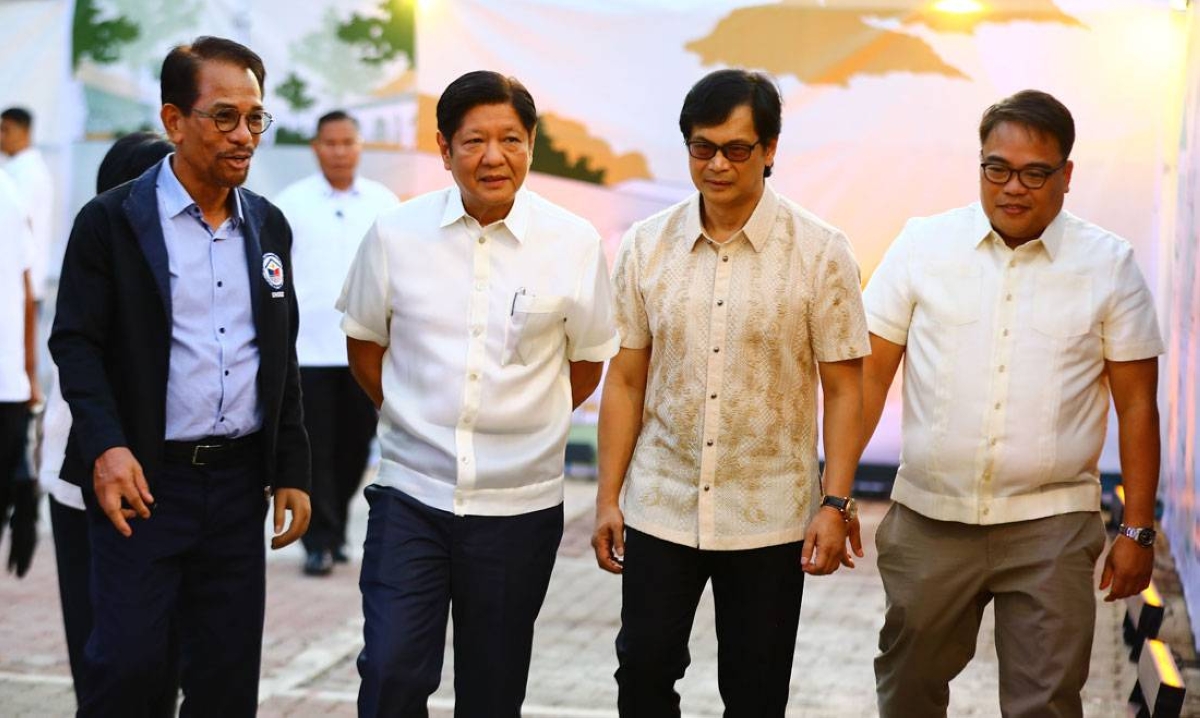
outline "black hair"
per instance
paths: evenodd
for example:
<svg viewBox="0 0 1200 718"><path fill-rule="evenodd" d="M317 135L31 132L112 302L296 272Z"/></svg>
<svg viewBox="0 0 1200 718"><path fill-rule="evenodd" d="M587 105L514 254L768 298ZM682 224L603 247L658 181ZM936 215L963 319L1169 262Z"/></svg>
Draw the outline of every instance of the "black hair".
<svg viewBox="0 0 1200 718"><path fill-rule="evenodd" d="M98 169L96 183L96 190L98 194L136 178L168 154L174 151L174 145L156 132L142 131L125 135L117 140L106 153Z"/></svg>
<svg viewBox="0 0 1200 718"><path fill-rule="evenodd" d="M316 129L318 135L324 125L331 122L344 121L350 121L357 130L359 126L357 119L345 111L340 109L336 109L326 113L318 119Z"/></svg>
<svg viewBox="0 0 1200 718"><path fill-rule="evenodd" d="M490 71L474 71L463 75L452 82L443 92L437 103L436 112L438 130L448 142L460 127L466 114L477 105L503 104L511 105L527 132L533 134L537 121L536 106L530 93L518 79Z"/></svg>
<svg viewBox="0 0 1200 718"><path fill-rule="evenodd" d="M174 47L165 58L162 67L160 84L162 105L171 104L179 108L185 116L190 114L199 95L198 74L200 65L205 62L216 61L230 63L250 70L257 80L261 92L265 86L265 69L262 59L253 51L237 42L223 38L210 36L200 36L191 43Z"/></svg>
<svg viewBox="0 0 1200 718"><path fill-rule="evenodd" d="M1075 127L1071 113L1062 103L1050 94L1037 90L1027 89L1003 99L987 108L983 114L979 129L980 144L984 145L996 126L1004 122L1016 123L1054 138L1057 142L1064 162L1069 158L1075 139Z"/></svg>
<svg viewBox="0 0 1200 718"><path fill-rule="evenodd" d="M680 115L679 126L685 140L689 140L695 126L710 127L724 123L738 106L746 105L750 107L756 132L764 148L779 137L782 123L782 102L778 88L772 78L765 73L748 71L740 69L725 69L712 72L697 82L686 95ZM769 165L764 172L764 176L769 177L773 171Z"/></svg>
<svg viewBox="0 0 1200 718"><path fill-rule="evenodd" d="M32 113L28 109L21 107L11 107L0 112L0 119L7 120L16 124L27 130L31 128L33 121Z"/></svg>

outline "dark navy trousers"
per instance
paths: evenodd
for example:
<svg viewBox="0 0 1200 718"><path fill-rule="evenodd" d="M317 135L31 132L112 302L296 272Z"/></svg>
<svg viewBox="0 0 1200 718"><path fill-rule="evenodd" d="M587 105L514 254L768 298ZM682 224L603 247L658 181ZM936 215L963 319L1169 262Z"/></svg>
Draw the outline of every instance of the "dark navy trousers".
<svg viewBox="0 0 1200 718"><path fill-rule="evenodd" d="M163 687L174 680L168 659L171 624L175 624L182 653L182 716L238 718L256 715L265 601L265 554L264 525L267 503L258 466L198 467L168 463L150 485L155 501L150 519L131 519L132 537L122 537L99 509L92 491L84 490L92 551L91 588L94 624L85 649L87 677L78 716L137 718L152 715Z"/></svg>
<svg viewBox="0 0 1200 718"><path fill-rule="evenodd" d="M365 489L370 508L360 583L363 598L365 646L357 662L362 681L358 701L360 717L427 717L427 700L440 684L448 616L453 615L455 714L457 718L518 718L526 689L535 621L544 600L563 529L562 505L517 516L458 516L429 507L395 489L372 485Z"/></svg>

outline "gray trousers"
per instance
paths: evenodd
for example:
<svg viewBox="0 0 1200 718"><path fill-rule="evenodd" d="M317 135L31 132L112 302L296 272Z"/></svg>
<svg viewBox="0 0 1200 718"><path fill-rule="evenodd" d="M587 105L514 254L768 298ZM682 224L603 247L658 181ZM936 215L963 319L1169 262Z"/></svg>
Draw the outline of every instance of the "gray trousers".
<svg viewBox="0 0 1200 718"><path fill-rule="evenodd" d="M1005 718L1081 718L1081 691L1087 679L1095 620L1094 566L1105 545L1105 531L1097 512L1077 512L1028 521L985 526L932 520L898 503L893 505L877 530L878 564L888 602L875 665L879 710L882 718L935 718L947 716L950 682L973 658L984 607L994 600L1001 712Z"/></svg>

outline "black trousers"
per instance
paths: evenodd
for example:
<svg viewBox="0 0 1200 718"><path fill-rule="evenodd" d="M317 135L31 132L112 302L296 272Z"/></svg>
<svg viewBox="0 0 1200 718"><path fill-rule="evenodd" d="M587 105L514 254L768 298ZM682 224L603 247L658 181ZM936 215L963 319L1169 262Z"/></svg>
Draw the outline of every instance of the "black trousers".
<svg viewBox="0 0 1200 718"><path fill-rule="evenodd" d="M310 526L302 541L307 551L334 550L344 546L349 505L359 487L369 457L370 443L375 433L377 422L377 413L371 401L361 389L346 367L300 367L303 394L304 420L311 444L312 466L312 486L310 496L312 511Z"/></svg>
<svg viewBox="0 0 1200 718"><path fill-rule="evenodd" d="M616 640L619 713L625 718L658 718L680 715L680 695L673 689L691 661L687 645L699 600L708 579L712 580L718 648L718 682L727 718L762 718L785 715L804 581L800 563L802 542L740 551L711 551L675 544L627 527L622 585L622 626Z"/></svg>
<svg viewBox="0 0 1200 718"><path fill-rule="evenodd" d="M6 521L13 491L13 482L30 480L26 457L28 431L30 412L26 402L0 402L0 524ZM0 536L7 530L7 525L0 525Z"/></svg>
<svg viewBox="0 0 1200 718"><path fill-rule="evenodd" d="M562 505L517 516L458 516L428 507L395 489L372 485L365 489L370 508L360 583L363 599L365 647L357 660L361 681L358 703L359 717L426 718L428 698L440 684L448 615L453 612L455 714L456 718L518 718L526 689L535 621L544 600L563 529Z"/></svg>
<svg viewBox="0 0 1200 718"><path fill-rule="evenodd" d="M93 624L90 594L90 575L91 551L88 539L88 522L86 513L61 504L51 497L49 501L59 587L69 659L77 702L81 704L86 691L85 684L87 675L84 652ZM151 703L150 716L161 717L174 716L177 702L179 665L179 650L176 632L173 626L168 641L166 680L158 692L158 698Z"/></svg>
<svg viewBox="0 0 1200 718"><path fill-rule="evenodd" d="M100 510L93 492L84 490L92 552L91 595L94 623L85 651L87 678L78 716L138 718L153 715L161 691L174 680L169 667L171 627L176 625L182 652L183 717L249 718L256 714L265 600L265 555L264 526L267 504L258 466L196 467L167 463L159 476L149 479L155 502L150 519L131 519L132 537L122 537Z"/></svg>

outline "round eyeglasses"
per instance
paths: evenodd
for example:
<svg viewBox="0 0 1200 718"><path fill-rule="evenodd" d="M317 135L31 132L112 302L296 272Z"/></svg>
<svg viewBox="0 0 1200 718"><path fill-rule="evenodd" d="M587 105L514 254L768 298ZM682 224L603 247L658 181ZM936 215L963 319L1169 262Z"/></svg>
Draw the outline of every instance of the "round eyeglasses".
<svg viewBox="0 0 1200 718"><path fill-rule="evenodd" d="M240 123L243 114L233 107L226 107L213 112L205 112L194 108L192 112L198 115L212 120L219 131L225 133L233 131ZM253 110L245 114L247 129L253 134L261 134L267 130L273 122L273 116L268 112L261 110Z"/></svg>

